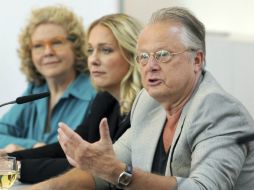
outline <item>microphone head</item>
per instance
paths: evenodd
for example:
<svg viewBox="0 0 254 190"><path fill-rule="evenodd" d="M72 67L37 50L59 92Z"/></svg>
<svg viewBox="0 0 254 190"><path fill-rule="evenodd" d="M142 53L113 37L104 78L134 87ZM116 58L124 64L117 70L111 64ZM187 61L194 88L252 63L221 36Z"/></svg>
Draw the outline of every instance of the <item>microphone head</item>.
<svg viewBox="0 0 254 190"><path fill-rule="evenodd" d="M16 99L16 103L19 104L27 103L28 102L43 98L50 96L50 93L49 92L45 92L43 93L30 95L19 97Z"/></svg>

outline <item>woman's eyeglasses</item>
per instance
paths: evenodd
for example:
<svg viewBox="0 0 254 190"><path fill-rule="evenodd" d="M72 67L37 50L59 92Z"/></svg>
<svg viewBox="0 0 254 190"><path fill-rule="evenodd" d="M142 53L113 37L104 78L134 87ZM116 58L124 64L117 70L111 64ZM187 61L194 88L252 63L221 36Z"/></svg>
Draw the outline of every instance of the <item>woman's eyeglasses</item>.
<svg viewBox="0 0 254 190"><path fill-rule="evenodd" d="M39 41L31 42L30 47L31 51L36 54L41 54L45 51L46 47L49 47L55 51L61 50L67 46L65 45L69 42L73 42L73 38L66 37L62 36L57 36L53 38L48 40L43 40Z"/></svg>

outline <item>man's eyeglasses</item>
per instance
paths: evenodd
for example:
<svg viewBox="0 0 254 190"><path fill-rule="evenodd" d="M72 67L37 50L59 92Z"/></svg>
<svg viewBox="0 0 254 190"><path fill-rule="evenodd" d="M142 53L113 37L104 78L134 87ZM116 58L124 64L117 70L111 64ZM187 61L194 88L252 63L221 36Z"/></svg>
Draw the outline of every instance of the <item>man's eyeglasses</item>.
<svg viewBox="0 0 254 190"><path fill-rule="evenodd" d="M39 41L31 42L30 47L31 51L36 54L42 54L45 50L47 46L54 50L55 51L62 50L68 42L73 42L77 39L75 39L71 36L66 37L62 36L57 36L53 38L48 40L43 40Z"/></svg>
<svg viewBox="0 0 254 190"><path fill-rule="evenodd" d="M155 58L158 63L165 63L171 60L174 55L182 54L183 53L187 51L196 51L196 49L192 48L188 48L183 51L179 52L170 52L166 50L160 50L156 52L149 53L145 52L143 52L137 55L136 60L140 65L145 66L148 62L151 56Z"/></svg>

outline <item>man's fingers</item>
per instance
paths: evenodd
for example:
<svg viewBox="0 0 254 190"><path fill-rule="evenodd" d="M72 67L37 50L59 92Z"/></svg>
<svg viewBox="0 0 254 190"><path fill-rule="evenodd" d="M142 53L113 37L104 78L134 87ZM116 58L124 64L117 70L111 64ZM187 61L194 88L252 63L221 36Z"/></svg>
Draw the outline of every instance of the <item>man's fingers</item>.
<svg viewBox="0 0 254 190"><path fill-rule="evenodd" d="M73 157L74 155L74 151L72 151L73 147L72 145L71 147L70 143L68 147L68 141L65 140L63 136L59 134L58 137L58 139L59 143L63 150L66 155L66 156ZM59 133L61 133L60 131Z"/></svg>
<svg viewBox="0 0 254 190"><path fill-rule="evenodd" d="M62 138L69 143L74 146L74 147L79 145L83 140L79 135L72 130L69 126L62 122L61 122L57 125L59 126L58 131L60 138Z"/></svg>
<svg viewBox="0 0 254 190"><path fill-rule="evenodd" d="M76 161L74 159L67 155L67 157L66 155L67 159L72 166L77 167L78 167L78 165Z"/></svg>
<svg viewBox="0 0 254 190"><path fill-rule="evenodd" d="M82 138L71 129L65 124L61 122L60 124L59 122L58 135L58 140L62 148L66 155L67 156L72 158L73 160L75 156L75 150L78 146L81 142L82 144Z"/></svg>
<svg viewBox="0 0 254 190"><path fill-rule="evenodd" d="M79 156L78 151L81 150L85 150L87 145L91 144L84 140L76 133L65 124L61 122L60 124L59 122L58 135L58 139L61 146L67 157L67 158L71 165L75 166L76 168L78 165Z"/></svg>
<svg viewBox="0 0 254 190"><path fill-rule="evenodd" d="M100 123L100 133L101 141L106 141L111 143L112 142L111 139L109 131L108 123L107 122L107 118L103 118Z"/></svg>
<svg viewBox="0 0 254 190"><path fill-rule="evenodd" d="M70 127L66 124L62 122L58 122L60 123L58 125L61 130L66 136L71 137L73 134L74 133L72 129L70 129Z"/></svg>

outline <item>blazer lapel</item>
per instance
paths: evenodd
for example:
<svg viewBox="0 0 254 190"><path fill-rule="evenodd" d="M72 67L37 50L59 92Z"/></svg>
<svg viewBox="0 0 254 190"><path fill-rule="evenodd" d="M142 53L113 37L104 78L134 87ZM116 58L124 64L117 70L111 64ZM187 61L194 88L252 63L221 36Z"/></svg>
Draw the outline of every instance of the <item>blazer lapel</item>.
<svg viewBox="0 0 254 190"><path fill-rule="evenodd" d="M171 147L168 158L168 160L165 173L166 175L171 176L172 174L172 166L171 164L173 159L175 147L177 146L178 140L180 137L182 130L184 126L184 122L191 105L191 104L193 100L194 95L198 90L199 85L201 82L203 78L203 76L201 76L199 80L198 84L191 97L190 98L190 99L184 107L182 111L181 115L179 119L175 133Z"/></svg>
<svg viewBox="0 0 254 190"><path fill-rule="evenodd" d="M182 112L177 125L175 133L173 139L170 150L167 163L165 174L171 176L172 174L171 168L171 164L173 157L174 151L177 144L178 140L180 137L184 123L184 122L186 115L186 110L185 108Z"/></svg>
<svg viewBox="0 0 254 190"><path fill-rule="evenodd" d="M135 159L135 163L132 163L135 165L139 167L141 166L143 170L147 171L151 171L152 164L156 148L166 119L166 112L161 107L157 107L157 108L146 114L149 115L145 118L149 118L147 120L143 121L141 129L142 129L138 134L137 136L138 146L133 150L138 152L137 153L132 155L140 155L136 158ZM142 142L146 142L145 147Z"/></svg>

